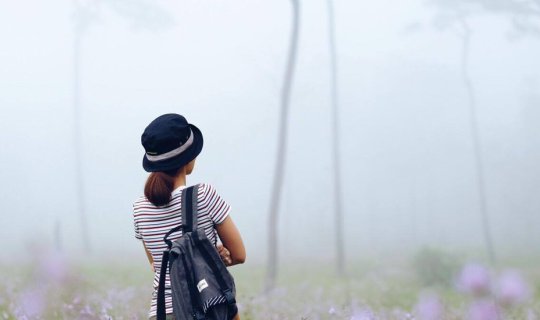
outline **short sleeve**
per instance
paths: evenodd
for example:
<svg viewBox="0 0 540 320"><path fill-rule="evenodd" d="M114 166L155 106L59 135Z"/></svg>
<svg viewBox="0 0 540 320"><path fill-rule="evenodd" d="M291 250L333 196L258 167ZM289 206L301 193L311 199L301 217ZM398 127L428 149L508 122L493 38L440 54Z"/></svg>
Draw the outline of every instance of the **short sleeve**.
<svg viewBox="0 0 540 320"><path fill-rule="evenodd" d="M134 228L135 238L139 240L142 240L142 236L140 232L139 225L138 225L135 213L135 205L133 206L133 210Z"/></svg>
<svg viewBox="0 0 540 320"><path fill-rule="evenodd" d="M134 223L135 238L139 240L142 240L142 235L140 233L138 225L136 221Z"/></svg>
<svg viewBox="0 0 540 320"><path fill-rule="evenodd" d="M219 195L213 186L208 184L203 184L203 202L207 204L208 208L208 212L211 218L212 222L216 225L221 224L228 216L231 209L230 205Z"/></svg>

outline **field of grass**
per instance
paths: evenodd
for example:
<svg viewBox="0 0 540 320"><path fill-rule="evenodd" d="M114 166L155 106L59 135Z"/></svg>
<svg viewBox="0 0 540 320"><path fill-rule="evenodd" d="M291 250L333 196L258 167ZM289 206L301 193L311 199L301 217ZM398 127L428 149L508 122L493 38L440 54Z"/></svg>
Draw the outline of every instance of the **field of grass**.
<svg viewBox="0 0 540 320"><path fill-rule="evenodd" d="M353 320L382 319L460 319L483 320L508 319L540 319L540 260L506 261L505 265L516 271L508 273L505 267L485 268L487 277L482 284L482 275L474 274L469 284L470 288L456 288L456 282L463 266L449 264L436 253L426 258L398 261L358 261L348 266L347 277L336 277L330 263L294 264L281 267L279 279L275 289L263 294L264 268L259 265L245 265L231 268L237 284L237 298L243 319L349 319ZM151 293L152 275L147 265L134 265L124 262L69 261L57 254L51 254L19 266L3 264L0 268L0 319L146 319ZM518 279L512 278L504 283L504 274L519 275Z"/></svg>

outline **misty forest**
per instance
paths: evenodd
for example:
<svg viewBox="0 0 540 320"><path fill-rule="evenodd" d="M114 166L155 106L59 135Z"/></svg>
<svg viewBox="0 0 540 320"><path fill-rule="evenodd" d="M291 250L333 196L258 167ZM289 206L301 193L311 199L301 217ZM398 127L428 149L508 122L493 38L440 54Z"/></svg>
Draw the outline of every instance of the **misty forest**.
<svg viewBox="0 0 540 320"><path fill-rule="evenodd" d="M149 122L165 112L182 114L204 132L204 147L186 184L211 183L232 208L230 214L242 236L248 254L245 263L228 267L236 282L236 299L241 319L343 319L352 320L399 319L540 320L540 0L535 0L227 1L83 0L43 1L25 0L0 3L0 131L2 136L0 234L0 319L148 319L154 274L141 243L135 238L133 204L142 194L148 174L142 167L141 135Z"/></svg>

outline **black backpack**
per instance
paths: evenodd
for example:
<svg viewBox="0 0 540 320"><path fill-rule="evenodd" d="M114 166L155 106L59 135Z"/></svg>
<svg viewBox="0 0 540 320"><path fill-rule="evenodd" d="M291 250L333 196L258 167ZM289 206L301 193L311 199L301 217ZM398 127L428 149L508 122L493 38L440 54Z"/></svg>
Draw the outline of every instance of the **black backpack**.
<svg viewBox="0 0 540 320"><path fill-rule="evenodd" d="M198 184L182 190L182 224L170 230L163 238L169 249L164 251L162 260L157 298L157 320L166 320L165 299L165 274L169 267L172 296L173 312L176 320L229 320L234 318L238 311L235 298L235 284L233 278L227 269L216 249L211 243L207 237L204 230L197 228L197 214ZM172 233L182 230L182 236L173 242L167 239Z"/></svg>

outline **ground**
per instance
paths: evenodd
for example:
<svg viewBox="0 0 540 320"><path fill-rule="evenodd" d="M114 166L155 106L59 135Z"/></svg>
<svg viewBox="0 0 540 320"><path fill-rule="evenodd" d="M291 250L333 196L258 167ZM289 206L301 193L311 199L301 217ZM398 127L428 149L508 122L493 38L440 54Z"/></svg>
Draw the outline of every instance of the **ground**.
<svg viewBox="0 0 540 320"><path fill-rule="evenodd" d="M468 291L458 287L457 280L465 265L457 265L455 270L448 271L448 283L444 279L444 274L438 278L426 275L434 260L416 260L412 258L395 261L368 260L351 263L347 266L347 276L339 277L334 274L332 263L292 264L281 266L276 289L263 293L264 267L261 263L231 268L237 284L237 298L242 319L363 319L483 319L487 320L504 319L540 319L540 259L507 260L501 263L507 267L488 268L486 264L478 263L489 273L488 287L474 291ZM3 264L0 271L0 319L146 319L151 293L152 274L146 264L131 264L126 261L81 260L71 261L59 254L53 254L18 266ZM504 285L504 273L511 268L523 279L526 291L512 280L507 285L510 296L506 301L498 288ZM446 267L436 264L436 276Z"/></svg>

